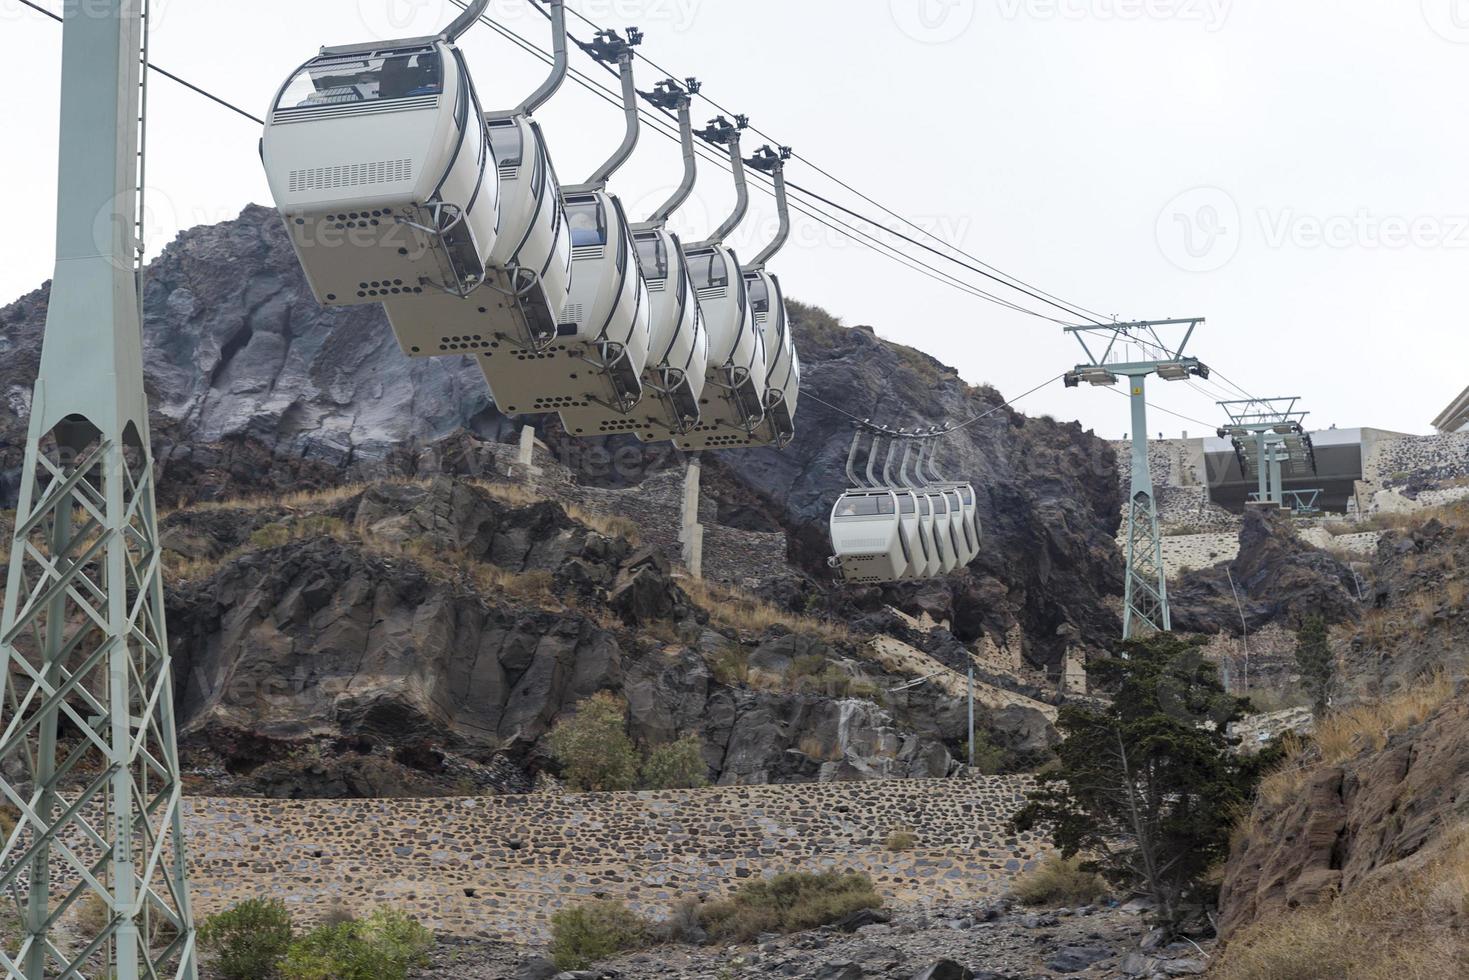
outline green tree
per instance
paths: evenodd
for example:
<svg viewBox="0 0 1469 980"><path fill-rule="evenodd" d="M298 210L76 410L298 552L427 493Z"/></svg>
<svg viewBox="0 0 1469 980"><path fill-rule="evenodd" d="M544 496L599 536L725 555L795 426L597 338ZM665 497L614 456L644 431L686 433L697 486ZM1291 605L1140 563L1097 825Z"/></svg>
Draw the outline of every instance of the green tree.
<svg viewBox="0 0 1469 980"><path fill-rule="evenodd" d="M1113 697L1106 708L1071 706L1062 709L1057 725L1064 738L1057 750L1059 764L1044 775L1042 785L1014 820L1018 830L1047 825L1063 857L1087 856L1084 868L1097 871L1120 888L1142 891L1155 902L1159 923L1176 928L1207 897L1199 881L1210 868L1226 856L1233 817L1249 798L1258 770L1238 760L1225 733L1227 724L1242 717L1247 702L1228 695L1197 644L1164 635L1123 645L1122 657L1090 663L1088 671L1098 688Z"/></svg>
<svg viewBox="0 0 1469 980"><path fill-rule="evenodd" d="M597 792L630 790L636 785L640 761L638 752L626 732L626 703L608 692L599 692L578 705L575 714L558 722L551 733L549 742L552 756L557 761L568 784L575 790Z"/></svg>
<svg viewBox="0 0 1469 980"><path fill-rule="evenodd" d="M642 769L642 785L647 789L657 790L698 788L708 785L708 767L702 756L702 743L698 735L690 735L673 742L656 748L651 752Z"/></svg>
<svg viewBox="0 0 1469 980"><path fill-rule="evenodd" d="M1327 625L1323 617L1316 615L1305 619L1297 631L1295 656L1305 689L1312 700L1313 710L1318 717L1325 714L1328 704L1329 691L1334 675L1334 659L1331 650Z"/></svg>

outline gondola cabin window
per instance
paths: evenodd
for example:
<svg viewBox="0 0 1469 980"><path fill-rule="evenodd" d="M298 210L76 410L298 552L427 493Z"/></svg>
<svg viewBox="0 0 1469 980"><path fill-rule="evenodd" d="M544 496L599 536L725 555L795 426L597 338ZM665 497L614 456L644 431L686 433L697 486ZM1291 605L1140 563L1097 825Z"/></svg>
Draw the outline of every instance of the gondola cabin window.
<svg viewBox="0 0 1469 980"><path fill-rule="evenodd" d="M565 209L573 247L602 246L607 244L607 226L605 213L601 204L596 198L569 199Z"/></svg>
<svg viewBox="0 0 1469 980"><path fill-rule="evenodd" d="M523 138L518 124L512 121L507 124L494 124L489 127L489 138L497 166L503 168L510 167L519 168L523 161Z"/></svg>
<svg viewBox="0 0 1469 980"><path fill-rule="evenodd" d="M747 282L751 303L756 314L767 314L770 310L770 296L769 287L762 276L752 276Z"/></svg>
<svg viewBox="0 0 1469 980"><path fill-rule="evenodd" d="M717 251L712 250L694 255L690 259L690 269L696 290L727 287L729 282L728 268L723 256Z"/></svg>
<svg viewBox="0 0 1469 980"><path fill-rule="evenodd" d="M857 518L890 515L895 514L895 504L892 495L876 495L860 497L846 497L839 503L835 516L837 518Z"/></svg>
<svg viewBox="0 0 1469 980"><path fill-rule="evenodd" d="M636 241L639 265L645 280L652 282L667 280L669 274L668 255L662 235L653 235L639 236Z"/></svg>
<svg viewBox="0 0 1469 980"><path fill-rule="evenodd" d="M314 63L301 70L283 91L276 108L309 108L416 98L441 94L443 90L443 66L439 55L433 48L364 58L345 59Z"/></svg>

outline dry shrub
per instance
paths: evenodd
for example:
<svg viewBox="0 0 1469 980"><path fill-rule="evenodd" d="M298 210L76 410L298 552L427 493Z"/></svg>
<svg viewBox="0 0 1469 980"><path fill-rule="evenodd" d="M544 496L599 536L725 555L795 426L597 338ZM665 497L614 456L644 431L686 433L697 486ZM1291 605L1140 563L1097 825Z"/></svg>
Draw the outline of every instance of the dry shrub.
<svg viewBox="0 0 1469 980"><path fill-rule="evenodd" d="M1058 855L1051 855L1042 860L1039 866L1018 880L1012 890L1016 899L1024 905L1050 907L1091 905L1103 901L1109 894L1106 883L1099 874L1082 869L1082 857L1063 858Z"/></svg>
<svg viewBox="0 0 1469 980"><path fill-rule="evenodd" d="M556 967L565 971L583 970L595 963L623 952L640 948L647 944L651 931L648 923L619 901L601 900L554 913L551 919L552 940L550 950Z"/></svg>
<svg viewBox="0 0 1469 980"><path fill-rule="evenodd" d="M885 844L886 850L896 853L911 851L917 844L916 834L906 828L896 828L890 832Z"/></svg>
<svg viewBox="0 0 1469 980"><path fill-rule="evenodd" d="M1469 832L1461 827L1413 871L1363 885L1328 903L1269 916L1244 930L1231 941L1219 965L1209 975L1224 980L1459 980L1469 972Z"/></svg>
<svg viewBox="0 0 1469 980"><path fill-rule="evenodd" d="M1258 789L1258 798L1271 808L1277 808L1294 798L1305 780L1308 764L1305 754L1308 743L1297 733L1289 732L1282 736L1281 744L1283 757L1281 765L1262 779ZM1240 817L1241 829L1249 822L1250 814L1246 810Z"/></svg>
<svg viewBox="0 0 1469 980"><path fill-rule="evenodd" d="M716 941L746 942L768 933L785 934L809 930L837 922L858 910L880 908L883 902L867 875L856 872L828 872L819 874L793 872L745 884L728 899L707 903L701 910L702 923L709 936Z"/></svg>
<svg viewBox="0 0 1469 980"><path fill-rule="evenodd" d="M749 652L737 644L723 650L706 661L715 680L726 686L736 687L747 686L750 680L751 670Z"/></svg>
<svg viewBox="0 0 1469 980"><path fill-rule="evenodd" d="M832 644L855 643L855 637L844 625L808 616L786 612L771 604L738 590L701 580L681 579L680 584L693 602L707 611L714 622L732 629L760 633L773 626L782 626L792 632L816 636Z"/></svg>

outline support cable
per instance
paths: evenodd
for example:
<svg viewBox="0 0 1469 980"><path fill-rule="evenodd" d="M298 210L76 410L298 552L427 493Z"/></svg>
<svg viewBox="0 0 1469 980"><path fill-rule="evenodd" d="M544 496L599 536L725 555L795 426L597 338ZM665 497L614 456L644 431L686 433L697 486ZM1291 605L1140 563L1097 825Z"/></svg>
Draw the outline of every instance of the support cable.
<svg viewBox="0 0 1469 980"><path fill-rule="evenodd" d="M242 116L263 126L264 120L184 79L148 61L148 67L162 76ZM23 5L59 23L63 22L63 17L29 0L17 0Z"/></svg>
<svg viewBox="0 0 1469 980"><path fill-rule="evenodd" d="M812 168L817 173L928 238L943 245L954 253L1005 278L996 280L1007 286L1029 294L1065 309L1074 316L1100 323L1112 321L1116 318L1096 312L1078 304L1068 302L996 267L977 258L928 231L918 224L882 204L816 164L797 151L794 157ZM965 265L951 256L940 252L890 229L884 229L960 265ZM700 96L718 111L733 115L732 111L708 95L707 91L701 91ZM680 77L643 53L642 58L654 69L671 77ZM572 10L572 15L594 30L601 31L602 27L578 11ZM758 127L752 125L751 130L776 145L782 145L780 141ZM545 18L550 16L539 0L532 0L533 5ZM871 219L849 212L867 221ZM832 204L837 208L848 211L839 205ZM883 228L879 222L870 222ZM457 5L462 0L453 0Z"/></svg>

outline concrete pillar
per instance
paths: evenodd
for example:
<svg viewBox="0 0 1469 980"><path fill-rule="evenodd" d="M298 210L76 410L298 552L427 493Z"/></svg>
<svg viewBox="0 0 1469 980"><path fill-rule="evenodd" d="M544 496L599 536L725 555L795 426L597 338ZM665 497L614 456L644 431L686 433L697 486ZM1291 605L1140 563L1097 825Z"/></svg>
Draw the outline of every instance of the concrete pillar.
<svg viewBox="0 0 1469 980"><path fill-rule="evenodd" d="M682 563L693 578L702 578L703 528L699 521L699 508L701 473L701 461L697 455L688 460L685 479L679 540L682 546Z"/></svg>
<svg viewBox="0 0 1469 980"><path fill-rule="evenodd" d="M1071 649L1067 651L1064 665L1063 684L1064 693L1071 694L1084 695L1088 693L1088 680L1086 670L1085 656L1080 650Z"/></svg>
<svg viewBox="0 0 1469 980"><path fill-rule="evenodd" d="M516 461L511 467L509 476L515 481L522 483L533 492L536 488L537 478L541 471L534 463L534 455L536 444L535 430L529 426L524 426L521 430Z"/></svg>

